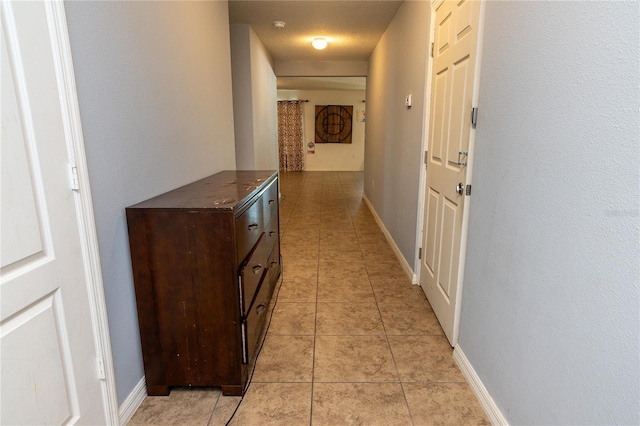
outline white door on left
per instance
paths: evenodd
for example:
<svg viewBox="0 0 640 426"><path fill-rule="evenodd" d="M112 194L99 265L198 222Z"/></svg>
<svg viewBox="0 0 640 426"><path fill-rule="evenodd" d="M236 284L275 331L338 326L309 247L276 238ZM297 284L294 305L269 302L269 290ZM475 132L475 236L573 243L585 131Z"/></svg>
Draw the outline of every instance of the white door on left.
<svg viewBox="0 0 640 426"><path fill-rule="evenodd" d="M0 424L106 424L106 414L98 363L97 339L92 317L79 224L69 173L70 145L65 134L63 116L53 56L50 12L42 1L26 2L1 2L1 168L0 335Z"/></svg>

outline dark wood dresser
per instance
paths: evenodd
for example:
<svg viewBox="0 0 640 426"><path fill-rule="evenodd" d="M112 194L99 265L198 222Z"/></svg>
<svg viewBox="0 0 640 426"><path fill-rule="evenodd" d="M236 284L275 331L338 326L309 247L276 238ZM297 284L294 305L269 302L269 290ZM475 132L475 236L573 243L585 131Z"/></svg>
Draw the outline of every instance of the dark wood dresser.
<svg viewBox="0 0 640 426"><path fill-rule="evenodd" d="M266 311L281 270L279 235L278 173L273 171L225 171L127 208L126 212L147 390L148 395L168 395L170 386L221 386L224 395L242 395L257 354L258 341L265 323Z"/></svg>

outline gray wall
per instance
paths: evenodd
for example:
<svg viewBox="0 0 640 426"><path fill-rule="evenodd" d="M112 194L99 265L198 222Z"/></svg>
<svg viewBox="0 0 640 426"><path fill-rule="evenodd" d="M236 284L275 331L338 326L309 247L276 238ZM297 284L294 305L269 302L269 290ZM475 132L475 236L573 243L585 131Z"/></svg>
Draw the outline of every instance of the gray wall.
<svg viewBox="0 0 640 426"><path fill-rule="evenodd" d="M124 207L222 170L235 168L228 17L227 2L65 2L95 213L114 361L119 404L125 399L143 376L141 353L124 212Z"/></svg>
<svg viewBox="0 0 640 426"><path fill-rule="evenodd" d="M236 144L236 163L238 169L252 170L257 169L278 170L277 115L277 83L272 58L251 27L245 24L231 25L231 49L233 80L233 92Z"/></svg>
<svg viewBox="0 0 640 426"><path fill-rule="evenodd" d="M510 424L639 424L640 379L639 314L640 249L639 216L639 127L639 6L638 2L490 2L487 7L474 170L460 336L460 346Z"/></svg>
<svg viewBox="0 0 640 426"><path fill-rule="evenodd" d="M403 4L370 58L367 82L367 112L365 147L365 193L409 264L414 265L419 181L422 154L421 149L425 108L424 99L430 18L430 1L408 1ZM404 97L410 94L413 98L413 106L408 110L404 105Z"/></svg>

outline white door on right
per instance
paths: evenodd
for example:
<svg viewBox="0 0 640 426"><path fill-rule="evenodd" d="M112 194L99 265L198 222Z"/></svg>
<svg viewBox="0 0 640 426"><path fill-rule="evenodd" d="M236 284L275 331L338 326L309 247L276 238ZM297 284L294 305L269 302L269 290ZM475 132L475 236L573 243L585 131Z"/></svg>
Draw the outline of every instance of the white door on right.
<svg viewBox="0 0 640 426"><path fill-rule="evenodd" d="M445 1L437 5L433 54L432 88L428 142L427 167L420 283L452 347L457 343L458 325L460 307L459 292L464 264L463 228L466 185L470 181L469 166L470 138L472 134L471 116L475 73L477 62L478 31L481 3L475 0Z"/></svg>

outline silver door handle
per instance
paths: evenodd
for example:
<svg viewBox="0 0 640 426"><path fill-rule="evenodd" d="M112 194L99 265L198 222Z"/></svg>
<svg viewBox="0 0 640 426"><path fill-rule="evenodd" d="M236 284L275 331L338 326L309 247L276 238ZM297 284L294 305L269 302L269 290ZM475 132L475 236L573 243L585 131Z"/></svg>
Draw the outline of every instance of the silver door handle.
<svg viewBox="0 0 640 426"><path fill-rule="evenodd" d="M464 186L463 183L459 183L456 187L456 192L460 195L462 195L464 190Z"/></svg>

